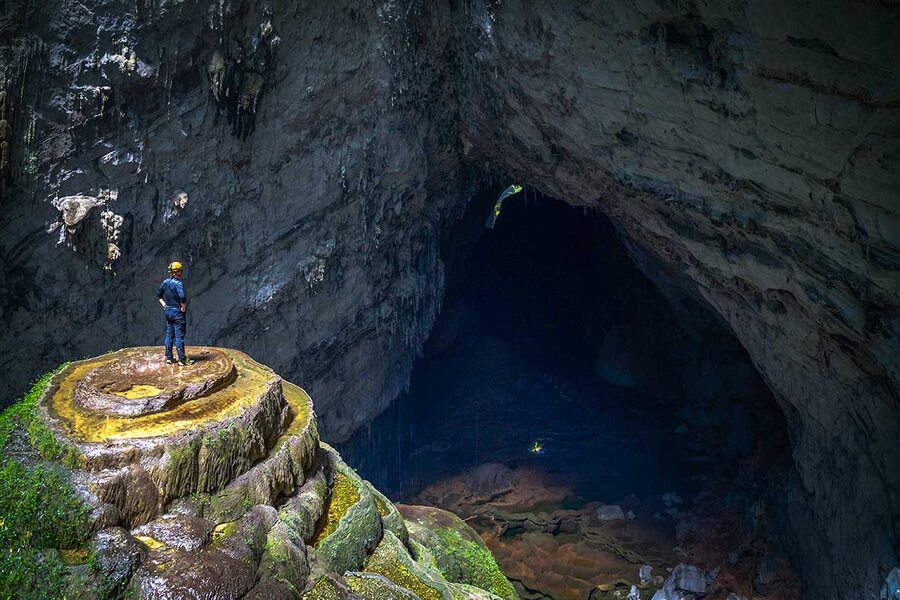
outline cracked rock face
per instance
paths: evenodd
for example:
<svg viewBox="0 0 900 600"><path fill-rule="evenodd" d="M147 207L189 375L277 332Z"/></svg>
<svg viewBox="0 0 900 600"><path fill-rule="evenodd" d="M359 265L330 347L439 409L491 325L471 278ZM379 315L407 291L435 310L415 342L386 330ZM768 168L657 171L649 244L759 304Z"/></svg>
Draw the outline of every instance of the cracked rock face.
<svg viewBox="0 0 900 600"><path fill-rule="evenodd" d="M444 284L439 240L470 195L478 172L500 174L572 203L601 209L611 217L640 267L672 298L699 298L733 330L777 397L791 427L797 475L768 513L783 520L807 586L815 596L872 597L898 560L896 542L900 520L898 384L900 380L900 217L896 203L900 180L900 78L896 70L898 11L880 3L723 2L551 2L547 0L356 4L184 0L155 7L131 3L65 3L52 0L36 5L14 0L0 20L0 244L3 254L0 305L6 326L0 358L4 397L23 392L28 380L64 359L161 339L162 317L154 305L155 289L170 259L186 262L190 342L236 346L307 386L318 399L322 427L331 439L341 439L378 412L401 390L440 304Z"/></svg>

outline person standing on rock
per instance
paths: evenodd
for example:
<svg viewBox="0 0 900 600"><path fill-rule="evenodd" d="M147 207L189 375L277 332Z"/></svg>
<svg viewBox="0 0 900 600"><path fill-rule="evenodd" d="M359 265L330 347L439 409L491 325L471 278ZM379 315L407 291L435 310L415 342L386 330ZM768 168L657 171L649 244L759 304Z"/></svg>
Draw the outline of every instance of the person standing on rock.
<svg viewBox="0 0 900 600"><path fill-rule="evenodd" d="M183 269L181 262L174 261L169 266L170 277L164 280L161 284L158 291L158 301L164 310L166 323L165 350L166 364L175 364L173 353L173 341L178 354L178 364L184 366L192 364L194 361L186 357L184 342L186 330L186 307L187 299L182 281Z"/></svg>

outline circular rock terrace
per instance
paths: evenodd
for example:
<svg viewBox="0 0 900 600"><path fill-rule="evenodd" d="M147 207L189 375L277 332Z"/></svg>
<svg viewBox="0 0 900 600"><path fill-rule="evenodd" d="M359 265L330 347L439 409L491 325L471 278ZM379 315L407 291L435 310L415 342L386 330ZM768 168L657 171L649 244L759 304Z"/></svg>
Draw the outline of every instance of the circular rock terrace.
<svg viewBox="0 0 900 600"><path fill-rule="evenodd" d="M90 509L90 563L70 564L74 583L65 597L97 597L84 589L102 589L101 597L262 599L269 598L349 599L513 600L517 595L492 559L461 563L453 556L490 556L486 547L462 521L447 514L454 527L476 540L465 547L444 547L441 537L412 535L397 507L349 468L335 451L319 441L311 398L302 390L240 352L228 349L188 348L196 363L185 367L166 364L159 347L126 349L67 365L51 379L39 401L40 416L66 451L74 485Z"/></svg>
<svg viewBox="0 0 900 600"><path fill-rule="evenodd" d="M274 372L238 351L212 348L188 348L196 364L184 367L166 364L159 347L126 349L70 364L53 378L40 403L42 414L60 442L74 447L98 508L96 516L101 525L121 522L132 527L149 521L171 500L197 492L219 491L266 456L275 474L268 496L283 488L293 489L313 462L318 439L310 397L301 389L280 379ZM283 445L286 451L267 456Z"/></svg>
<svg viewBox="0 0 900 600"><path fill-rule="evenodd" d="M233 382L236 377L234 362L224 350L206 348L194 354L195 365L185 369L164 362L157 351L134 348L118 351L116 359L100 362L85 373L82 379L74 386L73 402L81 407L112 415L138 416L169 411L185 402L200 398Z"/></svg>

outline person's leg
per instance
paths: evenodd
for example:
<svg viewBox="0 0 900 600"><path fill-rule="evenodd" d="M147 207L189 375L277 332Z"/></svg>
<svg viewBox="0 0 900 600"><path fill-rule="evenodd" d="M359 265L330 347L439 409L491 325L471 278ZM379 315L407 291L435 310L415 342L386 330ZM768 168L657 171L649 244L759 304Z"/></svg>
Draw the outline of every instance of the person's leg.
<svg viewBox="0 0 900 600"><path fill-rule="evenodd" d="M185 317L182 313L174 323L175 337L175 344L177 351L179 361L184 361L186 358L184 346L184 340L186 329L186 321Z"/></svg>
<svg viewBox="0 0 900 600"><path fill-rule="evenodd" d="M166 314L166 333L164 345L165 345L165 355L166 359L173 360L173 342L175 338L175 328L172 319Z"/></svg>

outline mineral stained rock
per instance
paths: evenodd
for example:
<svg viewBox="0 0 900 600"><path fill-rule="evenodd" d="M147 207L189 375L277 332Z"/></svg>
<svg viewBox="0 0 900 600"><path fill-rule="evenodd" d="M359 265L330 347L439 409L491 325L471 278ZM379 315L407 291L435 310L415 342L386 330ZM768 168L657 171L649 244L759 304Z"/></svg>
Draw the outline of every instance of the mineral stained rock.
<svg viewBox="0 0 900 600"><path fill-rule="evenodd" d="M189 328L194 340L241 347L289 377L302 377L320 401L321 424L334 440L342 439L385 407L402 389L441 302L444 279L439 240L471 194L474 172L500 176L611 216L639 266L670 296L697 298L731 328L775 393L790 423L796 473L772 508L816 597L876 597L889 570L897 565L900 482L897 405L900 376L900 216L896 202L900 179L900 79L896 57L900 14L890 2L726 1L721 2L504 0L298 3L190 0L149 8L141 2L11 1L0 24L0 193L2 197L0 303L7 331L0 343L0 389L7 400L26 389L28 380L71 355L93 355L158 334L160 316L147 308L157 274L173 256L188 257L187 274L199 312Z"/></svg>
<svg viewBox="0 0 900 600"><path fill-rule="evenodd" d="M130 348L67 365L36 388L37 403L11 407L3 416L1 465L5 495L22 482L5 480L9 466L36 472L48 465L66 482L59 488L82 508L73 512L80 524L76 534L68 537L31 535L39 526L22 522L20 513L0 514L0 526L23 527L20 545L10 542L9 554L32 547L29 562L3 556L0 596L92 598L137 597L151 599L198 597L233 598L389 598L494 599L493 590L508 583L482 542L479 562L458 563L447 578L432 555L409 536L401 511L344 463L337 452L320 442L312 402L307 394L241 352L229 349L188 347L195 364L184 368L164 363L158 348ZM481 542L469 527L458 519L452 522L455 535ZM63 560L54 571L40 556L56 555L57 547ZM428 536L427 523L411 522L419 536ZM39 497L47 492L37 483L28 492Z"/></svg>
<svg viewBox="0 0 900 600"><path fill-rule="evenodd" d="M447 511L430 507L401 505L397 507L406 520L410 538L424 547L433 555L438 569L450 582L473 585L486 590L506 600L516 600L518 596L509 581L503 574L484 542L461 518Z"/></svg>

